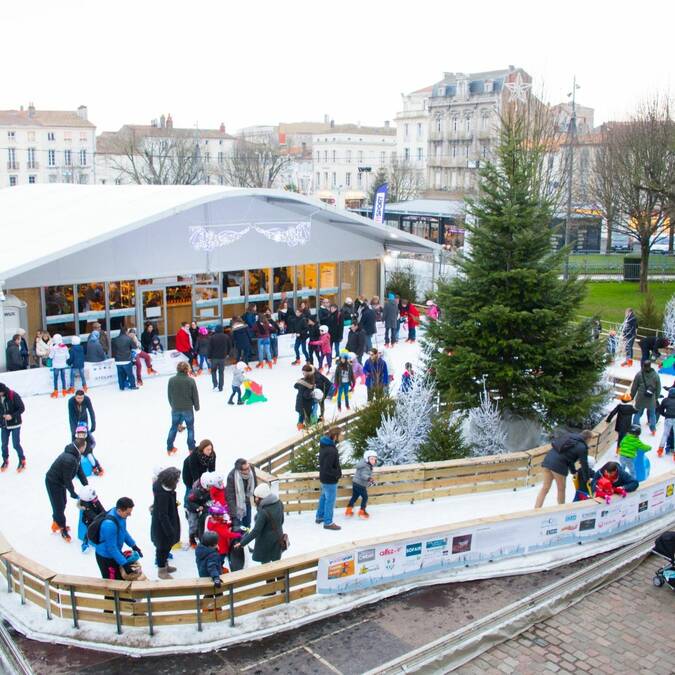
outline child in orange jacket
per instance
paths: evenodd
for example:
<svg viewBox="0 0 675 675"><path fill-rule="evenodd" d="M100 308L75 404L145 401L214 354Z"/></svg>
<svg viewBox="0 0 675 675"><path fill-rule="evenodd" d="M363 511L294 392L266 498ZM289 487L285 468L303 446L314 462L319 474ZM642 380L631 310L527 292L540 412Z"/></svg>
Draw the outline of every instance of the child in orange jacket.
<svg viewBox="0 0 675 675"><path fill-rule="evenodd" d="M241 533L232 531L230 518L224 505L215 501L209 508L209 518L206 525L206 529L216 533L218 537L218 550L221 560L221 566L223 569L223 574L228 573L229 569L225 567L225 561L228 557L232 541L241 538Z"/></svg>

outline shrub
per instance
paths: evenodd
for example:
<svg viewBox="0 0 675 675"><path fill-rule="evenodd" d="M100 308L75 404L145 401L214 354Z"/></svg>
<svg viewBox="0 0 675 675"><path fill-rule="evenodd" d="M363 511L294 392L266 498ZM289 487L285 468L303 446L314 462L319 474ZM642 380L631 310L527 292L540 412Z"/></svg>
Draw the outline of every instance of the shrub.
<svg viewBox="0 0 675 675"><path fill-rule="evenodd" d="M383 394L377 396L365 407L361 411L361 413L357 420L348 427L347 435L353 447L353 456L356 461L360 460L366 449L368 439L375 436L381 424L383 415L392 415L395 405L395 400Z"/></svg>
<svg viewBox="0 0 675 675"><path fill-rule="evenodd" d="M418 462L427 462L444 461L454 459L460 459L470 455L470 447L464 442L461 430L462 419L450 411L445 410L435 415L432 421L432 426L427 440L420 448L418 452Z"/></svg>
<svg viewBox="0 0 675 675"><path fill-rule="evenodd" d="M288 465L288 472L295 473L314 472L319 470L318 455L319 457L319 439L317 438L315 442L310 443L295 451L293 457Z"/></svg>
<svg viewBox="0 0 675 675"><path fill-rule="evenodd" d="M386 286L386 294L393 293L412 302L417 302L418 296L416 276L411 266L397 268L388 274Z"/></svg>
<svg viewBox="0 0 675 675"><path fill-rule="evenodd" d="M636 312L640 329L641 328L648 328L656 330L661 330L663 323L663 313L658 310L653 296L651 293L647 293L642 304Z"/></svg>

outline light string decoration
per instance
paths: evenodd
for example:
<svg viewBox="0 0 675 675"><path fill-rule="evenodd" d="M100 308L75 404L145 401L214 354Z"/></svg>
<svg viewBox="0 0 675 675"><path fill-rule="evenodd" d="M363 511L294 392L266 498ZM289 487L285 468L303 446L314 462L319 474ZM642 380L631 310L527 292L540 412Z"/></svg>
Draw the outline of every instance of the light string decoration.
<svg viewBox="0 0 675 675"><path fill-rule="evenodd" d="M292 224L280 222L221 224L206 226L196 226L190 227L189 242L196 251L212 251L218 248L230 245L241 239L252 230L272 241L292 248L306 245L311 239L311 221L293 221Z"/></svg>

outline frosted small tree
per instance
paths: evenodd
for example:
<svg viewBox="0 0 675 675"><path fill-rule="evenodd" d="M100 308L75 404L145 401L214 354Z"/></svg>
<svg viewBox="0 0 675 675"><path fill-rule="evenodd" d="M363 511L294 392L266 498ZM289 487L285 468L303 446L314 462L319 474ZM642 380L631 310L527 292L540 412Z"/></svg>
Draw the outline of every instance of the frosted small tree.
<svg viewBox="0 0 675 675"><path fill-rule="evenodd" d="M506 449L506 428L497 404L491 400L486 385L486 380L484 376L483 381L483 389L480 395L480 405L476 408L471 409L468 414L468 420L466 430L466 442L470 445L475 456L480 456L505 453Z"/></svg>
<svg viewBox="0 0 675 675"><path fill-rule="evenodd" d="M626 355L626 343L625 332L627 323L625 318L622 323L615 326L617 344L616 342L616 348L615 359L620 360L625 359Z"/></svg>
<svg viewBox="0 0 675 675"><path fill-rule="evenodd" d="M670 299L666 305L664 314L663 331L665 337L669 340L670 344L675 344L675 295L670 298Z"/></svg>
<svg viewBox="0 0 675 675"><path fill-rule="evenodd" d="M375 437L368 440L367 449L375 451L385 464L403 464L416 462L419 449L426 441L429 435L436 393L434 385L426 375L420 374L413 377L409 391L399 393L392 416L385 415Z"/></svg>

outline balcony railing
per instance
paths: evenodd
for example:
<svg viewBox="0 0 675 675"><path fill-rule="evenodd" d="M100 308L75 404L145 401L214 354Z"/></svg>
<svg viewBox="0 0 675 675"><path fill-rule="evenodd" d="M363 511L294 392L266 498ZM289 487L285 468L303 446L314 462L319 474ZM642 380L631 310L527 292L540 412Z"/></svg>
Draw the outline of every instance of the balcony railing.
<svg viewBox="0 0 675 675"><path fill-rule="evenodd" d="M27 162L27 169L32 170L36 170L40 168L39 162L34 161L32 161Z"/></svg>
<svg viewBox="0 0 675 675"><path fill-rule="evenodd" d="M10 170L14 171L19 170L20 166L20 162L12 161L11 160L7 162L7 169Z"/></svg>

